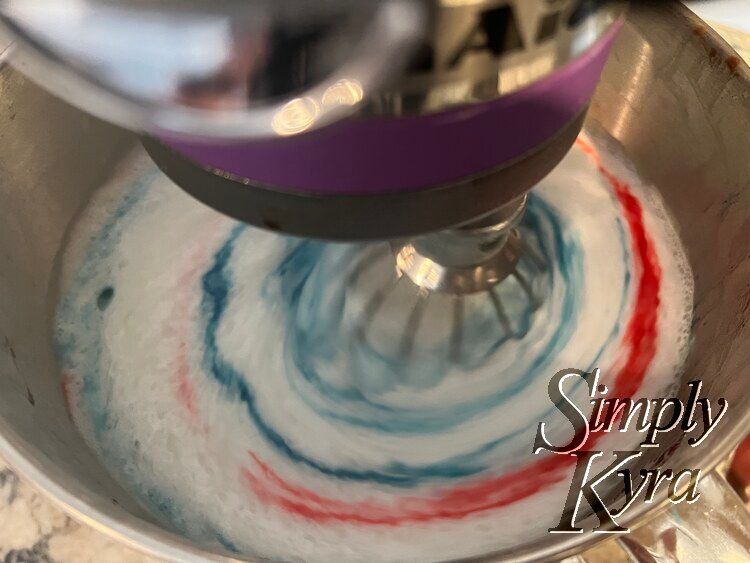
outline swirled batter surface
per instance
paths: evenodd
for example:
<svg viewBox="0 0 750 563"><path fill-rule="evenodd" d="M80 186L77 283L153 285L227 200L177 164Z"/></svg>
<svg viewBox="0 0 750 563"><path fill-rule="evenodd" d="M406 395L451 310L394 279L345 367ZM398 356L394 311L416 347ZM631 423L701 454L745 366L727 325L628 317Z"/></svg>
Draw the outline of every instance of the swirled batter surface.
<svg viewBox="0 0 750 563"><path fill-rule="evenodd" d="M373 246L333 244L284 237L241 225L199 204L170 183L140 151L97 195L74 227L65 252L55 334L71 416L110 471L148 507L182 533L210 547L220 546L240 554L312 561L436 560L476 555L541 538L559 519L572 470L570 457L531 454L537 424L544 419L553 425L552 439L569 439L570 428L547 396L548 381L560 368L600 369L612 397L659 397L671 386L684 358L692 304L691 278L683 252L658 197L617 157L582 138L560 166L532 192L520 236L545 267L526 276L540 302L530 305L522 287L510 280L498 289L513 330L503 332L486 295L468 300L460 358L449 357L451 333L438 308L424 318L406 366L394 364L387 335L405 322L395 313L373 325L368 345L357 330L376 272L352 283L359 261ZM598 449L633 446L642 436L619 434L596 437ZM584 384L569 392L584 408L590 401Z"/></svg>

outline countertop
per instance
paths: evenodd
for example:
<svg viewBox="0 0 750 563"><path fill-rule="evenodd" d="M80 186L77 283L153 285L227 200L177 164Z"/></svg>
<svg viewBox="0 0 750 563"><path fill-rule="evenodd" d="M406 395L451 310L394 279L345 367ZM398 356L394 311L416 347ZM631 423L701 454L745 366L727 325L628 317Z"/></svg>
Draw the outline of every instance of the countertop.
<svg viewBox="0 0 750 563"><path fill-rule="evenodd" d="M56 562L95 563L144 563L157 561L111 540L99 532L71 519L19 478L16 473L0 460L0 559L5 563L51 563Z"/></svg>

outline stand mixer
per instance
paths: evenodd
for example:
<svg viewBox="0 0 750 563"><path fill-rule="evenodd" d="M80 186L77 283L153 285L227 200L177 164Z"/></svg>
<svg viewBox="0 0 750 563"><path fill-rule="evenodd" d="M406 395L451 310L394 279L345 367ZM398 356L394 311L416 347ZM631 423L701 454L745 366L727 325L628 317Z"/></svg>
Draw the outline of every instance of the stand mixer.
<svg viewBox="0 0 750 563"><path fill-rule="evenodd" d="M20 36L16 40L39 48L19 53L16 64L69 101L101 117L149 135L146 145L155 161L184 189L212 207L248 223L295 235L338 240L398 238L459 227L465 231L500 224L519 213L525 193L552 169L573 144L619 26L623 2L566 1L376 2L322 2L311 8L303 2L225 2L213 9L199 2L159 3L89 2L78 5L53 2L9 3L3 9L3 22ZM205 46L189 44L196 37L204 38ZM346 121L320 129L347 116Z"/></svg>
<svg viewBox="0 0 750 563"><path fill-rule="evenodd" d="M152 160L175 184L208 206L250 225L296 237L350 243L381 241L356 251L342 272L342 284L359 308L352 338L374 355L384 356L409 369L357 382L364 396L376 396L404 381L428 388L435 380L412 371L413 359L423 360L417 336L427 328L449 335L445 357L458 366L481 354L465 320L480 309L494 316L494 327L480 340L481 347L494 351L500 341L524 336L517 310L536 310L547 298L540 282L551 267L525 236L521 224L533 190L558 164L576 141L607 58L624 21L624 2L541 0L408 2L399 0L357 3L356 10L350 2L223 2L210 5L200 2L58 2L0 2L0 20L16 41L14 66L65 100L94 115L136 132ZM104 309L113 293L101 292L100 308Z"/></svg>
<svg viewBox="0 0 750 563"><path fill-rule="evenodd" d="M219 211L253 225L293 235L334 240L390 239L395 261L395 276L368 295L357 331L363 339L388 299L409 313L393 322L404 327L395 354L408 357L427 306L450 309L437 313L450 323L452 359L461 358L465 295L484 294L498 317L497 340L516 334L494 287L511 277L534 309L537 299L532 278L546 266L525 247L516 229L526 206L525 193L549 173L567 153L581 129L588 105L622 21L624 2L563 1L378 2L355 6L346 2L325 2L313 7L302 4L227 3L216 9L193 3L87 3L80 13L57 3L9 4L4 20L31 44L44 44L46 60L29 62L28 73L86 110L144 132L144 146L163 172L190 194ZM118 36L129 33L134 41L146 34L163 33L173 41L164 53L162 42L142 53L122 52ZM204 33L217 52L200 55L211 63L197 70L190 33ZM436 292L453 296L449 303L430 304L429 296ZM403 298L396 287L402 279L411 284ZM387 256L384 263L360 265L392 269ZM160 58L151 70L143 61ZM172 21L187 31L171 30Z"/></svg>

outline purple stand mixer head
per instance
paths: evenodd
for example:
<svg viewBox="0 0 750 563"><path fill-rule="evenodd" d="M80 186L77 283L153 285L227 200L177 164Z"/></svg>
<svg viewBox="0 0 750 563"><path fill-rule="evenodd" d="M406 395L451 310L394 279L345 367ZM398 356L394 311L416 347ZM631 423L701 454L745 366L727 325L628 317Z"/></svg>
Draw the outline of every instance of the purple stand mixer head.
<svg viewBox="0 0 750 563"><path fill-rule="evenodd" d="M329 240L391 239L416 236L464 225L499 221L519 207L523 194L549 173L571 147L582 125L585 113L622 22L622 3L583 2L550 5L529 16L529 3L509 2L499 6L433 7L426 43L429 61L413 65L386 88L365 92L356 80L341 79L322 94L300 96L287 103L273 116L273 138L242 140L197 139L168 133L143 140L154 161L181 187L206 204L245 222L289 234ZM358 105L357 115L318 129L319 116L330 106L329 91L335 91L334 102Z"/></svg>
<svg viewBox="0 0 750 563"><path fill-rule="evenodd" d="M206 167L277 190L315 195L371 195L420 191L486 174L543 146L581 116L593 94L620 26L619 22L581 56L553 73L529 86L497 100L427 115L380 119L351 119L310 133L283 138L239 143L213 143L164 140L170 147Z"/></svg>
<svg viewBox="0 0 750 563"><path fill-rule="evenodd" d="M144 144L157 164L181 187L210 206L245 222L294 235L333 240L390 239L413 236L482 221L520 197L555 167L573 143L623 18L624 0L388 0L368 1L330 0L313 3L287 0L211 4L202 2L95 2L78 12L61 3L15 3L4 9L0 24L14 34L21 48L17 64L69 101L108 120L145 133ZM168 34L169 41L153 39Z"/></svg>

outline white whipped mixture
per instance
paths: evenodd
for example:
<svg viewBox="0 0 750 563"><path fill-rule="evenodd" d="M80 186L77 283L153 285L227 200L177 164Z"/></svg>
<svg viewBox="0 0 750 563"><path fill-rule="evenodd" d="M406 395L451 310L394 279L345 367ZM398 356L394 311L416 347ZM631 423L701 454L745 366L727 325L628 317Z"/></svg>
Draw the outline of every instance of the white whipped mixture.
<svg viewBox="0 0 750 563"><path fill-rule="evenodd" d="M158 171L145 154L139 151L93 199L74 229L65 254L56 335L72 418L112 473L148 507L179 531L212 549L221 548L240 554L310 561L424 561L472 556L542 539L559 520L573 466L539 466L549 456L530 453L539 421L561 424L551 437L562 442L570 430L547 396L548 380L561 368L600 369L610 390L632 388L633 397L664 397L685 357L692 310L692 280L682 248L656 193L610 151L602 155L603 173L584 141L535 190L520 234L545 260L546 268L526 272L543 298L538 308L531 308L511 282L498 289L518 332L498 339L497 320L486 297L472 299L464 359L459 363L447 361L447 341L435 336L415 351L417 364L409 369L396 368L386 352L363 349L353 334L368 288L342 282L366 248L291 239L238 224L189 198ZM607 450L637 445L641 435L608 435L596 446ZM652 327L652 348L629 337L638 322ZM659 273L656 293L649 298L646 271ZM582 406L590 400L583 385L571 393ZM644 302L654 314L641 320ZM429 326L444 322L433 313ZM633 216L633 200L642 217Z"/></svg>

